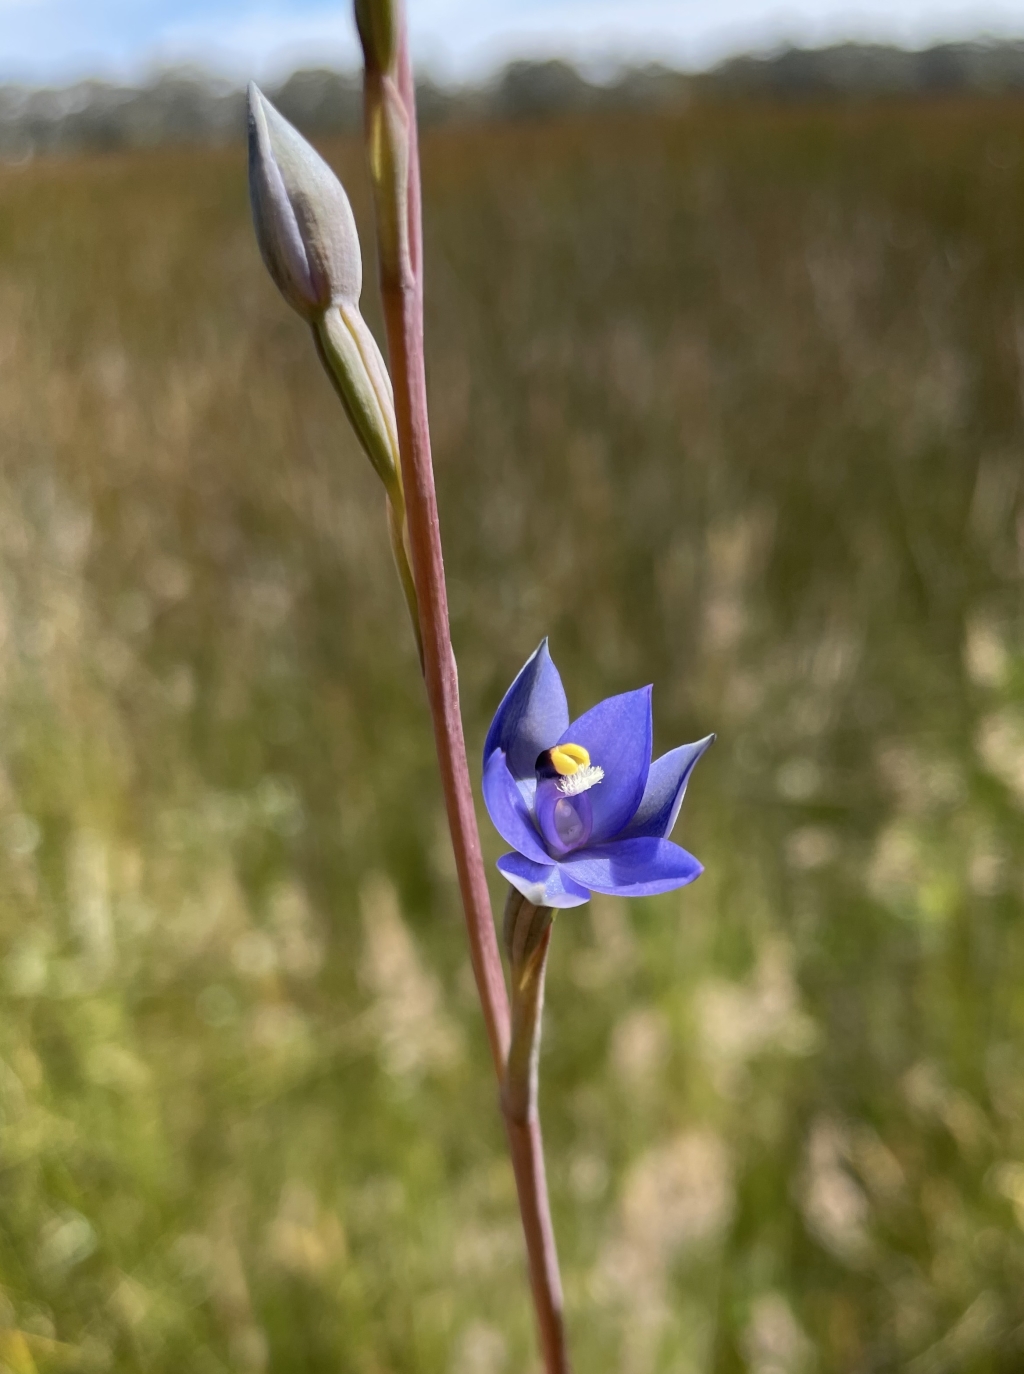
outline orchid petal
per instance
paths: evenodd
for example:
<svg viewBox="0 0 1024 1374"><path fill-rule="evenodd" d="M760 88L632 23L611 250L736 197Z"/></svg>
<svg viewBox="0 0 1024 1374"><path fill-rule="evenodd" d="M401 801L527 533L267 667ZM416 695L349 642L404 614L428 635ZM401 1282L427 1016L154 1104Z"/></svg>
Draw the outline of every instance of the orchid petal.
<svg viewBox="0 0 1024 1374"><path fill-rule="evenodd" d="M488 732L484 748L484 767L496 749L504 749L509 770L515 779L533 778L538 755L555 744L568 724L569 715L565 692L558 672L550 657L546 638L527 661L503 699Z"/></svg>
<svg viewBox="0 0 1024 1374"><path fill-rule="evenodd" d="M645 790L637 812L621 833L623 839L641 837L668 838L676 822L690 775L696 763L715 740L713 734L697 742L681 746L665 754L651 764Z"/></svg>
<svg viewBox="0 0 1024 1374"><path fill-rule="evenodd" d="M589 791L593 814L592 845L614 838L635 814L643 796L650 766L652 739L651 688L645 688L604 699L567 727L558 742L572 742L587 749L592 764L604 769L604 779Z"/></svg>
<svg viewBox="0 0 1024 1374"><path fill-rule="evenodd" d="M489 758L484 770L482 787L484 800L493 823L506 842L526 857L546 865L551 861L535 828L527 805L508 768L504 751L497 748Z"/></svg>
<svg viewBox="0 0 1024 1374"><path fill-rule="evenodd" d="M498 869L515 888L534 905L556 908L566 908L580 905L590 900L590 893L572 879L557 865L546 865L538 864L518 853L510 853L501 857L497 862Z"/></svg>
<svg viewBox="0 0 1024 1374"><path fill-rule="evenodd" d="M598 893L626 896L649 896L673 890L691 882L703 871L702 866L692 855L670 841L650 836L617 841L580 850L559 862L564 878Z"/></svg>

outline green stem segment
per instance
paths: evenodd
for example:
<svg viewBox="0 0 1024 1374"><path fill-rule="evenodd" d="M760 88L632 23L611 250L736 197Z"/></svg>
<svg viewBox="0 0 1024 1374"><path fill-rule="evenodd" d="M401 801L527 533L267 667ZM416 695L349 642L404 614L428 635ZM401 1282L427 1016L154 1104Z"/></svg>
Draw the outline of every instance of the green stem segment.
<svg viewBox="0 0 1024 1374"><path fill-rule="evenodd" d="M421 669L424 669L424 651L418 611L418 604L409 553L404 496L400 486L395 494L389 493L387 500L387 520L392 552L406 601L417 646Z"/></svg>
<svg viewBox="0 0 1024 1374"><path fill-rule="evenodd" d="M567 1374L569 1365L564 1326L563 1301L556 1246L549 1208L538 1103L538 1070L547 955L555 916L551 908L535 906L510 886L502 925L512 991L512 1039L500 1093L515 1173L526 1240L539 1337L548 1374Z"/></svg>
<svg viewBox="0 0 1024 1374"><path fill-rule="evenodd" d="M512 993L512 1037L502 1089L502 1108L511 1121L524 1122L537 1115L538 1067L547 954L554 914L551 908L533 906L517 891L510 887L506 904L503 927L504 942L510 970Z"/></svg>

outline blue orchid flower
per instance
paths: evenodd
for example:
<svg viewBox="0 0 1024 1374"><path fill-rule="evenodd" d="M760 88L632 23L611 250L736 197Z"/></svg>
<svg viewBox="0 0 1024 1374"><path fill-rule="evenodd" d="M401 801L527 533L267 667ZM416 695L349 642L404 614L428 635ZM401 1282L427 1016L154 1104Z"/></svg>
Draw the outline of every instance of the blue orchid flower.
<svg viewBox="0 0 1024 1374"><path fill-rule="evenodd" d="M566 695L545 639L526 663L501 702L487 735L484 749L483 794L492 822L513 849L496 864L508 881L534 905L562 908L583 904L595 893L640 897L666 892L692 882L703 870L696 858L668 839L676 821L691 771L716 736L678 747L652 763L651 687L607 698L570 724Z"/></svg>

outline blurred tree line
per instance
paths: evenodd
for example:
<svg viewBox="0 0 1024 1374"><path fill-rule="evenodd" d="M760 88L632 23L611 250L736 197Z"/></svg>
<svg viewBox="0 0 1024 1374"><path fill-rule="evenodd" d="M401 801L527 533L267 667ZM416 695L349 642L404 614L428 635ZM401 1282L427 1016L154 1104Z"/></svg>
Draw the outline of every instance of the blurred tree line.
<svg viewBox="0 0 1024 1374"><path fill-rule="evenodd" d="M484 85L444 86L425 78L418 87L421 118L427 124L534 117L599 109L676 108L694 100L756 95L785 99L839 99L964 93L1005 95L1024 91L1024 41L946 43L917 52L889 46L847 43L816 50L786 48L769 54L737 56L704 73L686 73L655 64L621 69L613 79L598 83L562 60L512 62ZM37 89L12 84L0 85L0 158L17 159L39 153L143 147L165 144L222 143L240 138L244 127L244 93L233 83L194 67L162 71L140 86L123 86L90 79L61 89ZM361 86L357 74L323 69L298 71L267 92L287 117L310 134L327 135L354 131L361 121Z"/></svg>

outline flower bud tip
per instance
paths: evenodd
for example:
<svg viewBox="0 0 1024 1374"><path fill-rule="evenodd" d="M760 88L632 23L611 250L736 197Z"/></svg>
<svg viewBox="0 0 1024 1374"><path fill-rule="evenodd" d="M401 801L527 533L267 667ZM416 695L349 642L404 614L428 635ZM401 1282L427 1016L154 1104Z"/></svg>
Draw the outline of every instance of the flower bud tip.
<svg viewBox="0 0 1024 1374"><path fill-rule="evenodd" d="M287 301L306 319L315 320L333 303L357 304L361 290L362 270L358 236L348 197L333 171L314 149L275 108L252 81L247 90L250 199L257 239L265 265Z"/></svg>

